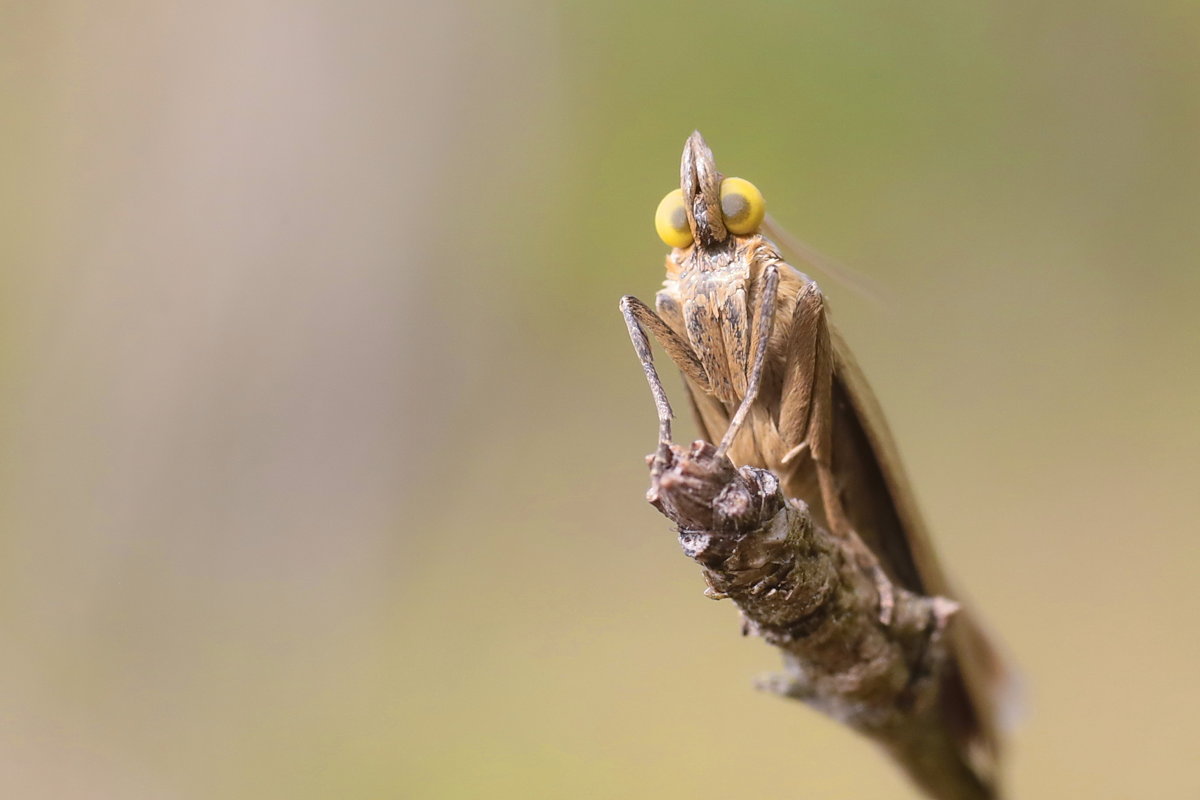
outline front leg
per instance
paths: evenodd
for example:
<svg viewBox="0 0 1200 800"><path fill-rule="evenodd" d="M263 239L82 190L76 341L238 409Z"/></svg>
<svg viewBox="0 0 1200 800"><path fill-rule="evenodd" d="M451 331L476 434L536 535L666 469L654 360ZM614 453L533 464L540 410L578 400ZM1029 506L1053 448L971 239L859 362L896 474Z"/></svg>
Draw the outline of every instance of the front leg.
<svg viewBox="0 0 1200 800"><path fill-rule="evenodd" d="M685 375L704 391L708 390L710 381L703 367L689 344L676 333L647 305L634 296L624 296L620 302L620 308L626 323L630 337L642 366L654 399L659 423L658 443L652 472L655 476L661 472L672 441L671 424L673 413L664 388L653 362L653 355L646 333L647 329L651 333Z"/></svg>

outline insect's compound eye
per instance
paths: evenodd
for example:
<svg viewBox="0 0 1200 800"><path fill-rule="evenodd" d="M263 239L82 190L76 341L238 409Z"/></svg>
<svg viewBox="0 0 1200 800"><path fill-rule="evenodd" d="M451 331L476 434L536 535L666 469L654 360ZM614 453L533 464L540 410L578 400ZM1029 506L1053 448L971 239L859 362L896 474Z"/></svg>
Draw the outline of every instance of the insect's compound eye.
<svg viewBox="0 0 1200 800"><path fill-rule="evenodd" d="M760 191L750 182L740 178L732 177L723 180L720 189L721 206L726 227L732 234L745 235L756 232L764 219L765 211L765 201Z"/></svg>
<svg viewBox="0 0 1200 800"><path fill-rule="evenodd" d="M658 206L655 215L655 224L658 235L669 247L684 248L692 243L693 237L688 222L682 190L676 189L665 196Z"/></svg>

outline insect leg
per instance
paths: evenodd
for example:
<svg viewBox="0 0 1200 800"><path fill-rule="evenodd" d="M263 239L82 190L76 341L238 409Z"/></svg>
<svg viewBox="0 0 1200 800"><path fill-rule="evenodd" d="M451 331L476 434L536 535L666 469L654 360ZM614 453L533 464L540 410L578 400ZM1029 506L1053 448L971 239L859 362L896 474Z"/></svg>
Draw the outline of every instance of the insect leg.
<svg viewBox="0 0 1200 800"><path fill-rule="evenodd" d="M855 530L843 505L834 476L832 458L833 409L832 404L833 374L833 354L823 295L815 283L809 283L797 297L788 351L791 355L785 369L779 428L785 443L793 448L783 458L785 465L807 449L814 463L826 519L832 533L855 541L861 567L871 575L879 595L880 619L886 624L890 622L895 604L894 588L875 553L863 543Z"/></svg>
<svg viewBox="0 0 1200 800"><path fill-rule="evenodd" d="M702 387L709 387L709 379L701 364L688 343L676 333L648 306L633 296L624 296L620 302L620 308L628 329L630 337L643 368L655 402L659 424L658 456L665 454L671 443L671 420L673 413L664 388L653 362L653 354L646 334L647 330L651 333L686 376Z"/></svg>
<svg viewBox="0 0 1200 800"><path fill-rule="evenodd" d="M823 295L817 284L810 282L802 289L797 298L788 340L786 346L787 359L785 366L780 407L779 432L785 444L792 449L781 459L786 465L810 447L813 460L828 463L828 442L823 438L816 420L814 406L817 397L832 391L832 347L826 320Z"/></svg>
<svg viewBox="0 0 1200 800"><path fill-rule="evenodd" d="M763 269L759 301L756 305L758 309L758 322L755 339L756 343L753 360L748 378L746 392L727 429L717 449L717 458L725 455L743 424L752 406L756 402L761 383L774 315L779 277L778 267L773 263L768 263Z"/></svg>

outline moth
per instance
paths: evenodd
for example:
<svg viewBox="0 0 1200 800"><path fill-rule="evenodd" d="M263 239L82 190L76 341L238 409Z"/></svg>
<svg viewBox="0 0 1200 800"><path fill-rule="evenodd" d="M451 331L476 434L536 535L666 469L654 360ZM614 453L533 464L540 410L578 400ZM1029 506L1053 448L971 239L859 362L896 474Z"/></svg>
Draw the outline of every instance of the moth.
<svg viewBox="0 0 1200 800"><path fill-rule="evenodd" d="M830 322L825 296L813 280L787 263L771 237L782 238L766 225L765 204L759 189L744 179L722 176L704 139L695 131L686 142L681 161L681 186L662 200L655 217L658 235L672 248L666 259L666 277L652 307L630 295L619 304L656 404L659 444L650 469L655 475L663 470L671 443L672 408L654 365L650 337L657 341L681 372L702 435L735 463L774 471L787 496L805 501L815 522L854 545L862 570L878 579L880 624L890 624L892 585L923 596L956 598L935 555L880 409L846 345ZM941 679L937 712L952 734L961 762L986 786L994 786L1000 743L998 714L1007 674L990 640L965 609L958 611L947 630L950 659Z"/></svg>

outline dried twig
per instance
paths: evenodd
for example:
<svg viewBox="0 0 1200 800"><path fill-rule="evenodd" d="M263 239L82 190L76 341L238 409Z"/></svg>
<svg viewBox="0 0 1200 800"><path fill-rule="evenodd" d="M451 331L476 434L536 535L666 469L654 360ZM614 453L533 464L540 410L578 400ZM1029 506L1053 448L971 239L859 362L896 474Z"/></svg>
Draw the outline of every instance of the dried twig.
<svg viewBox="0 0 1200 800"><path fill-rule="evenodd" d="M896 605L890 622L880 621L878 575L867 571L849 544L814 524L803 502L785 497L774 472L751 467L737 468L711 444L697 441L689 451L672 445L660 472L653 469L648 500L677 525L684 552L702 566L710 597L731 599L742 611L745 632L759 635L782 652L785 671L761 682L761 687L803 701L882 744L931 797L980 800L996 797L964 760L938 706L956 699L942 697L944 671L954 666L947 654L945 634L959 606L948 598L919 596L899 586L890 587Z"/></svg>

